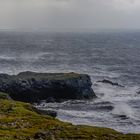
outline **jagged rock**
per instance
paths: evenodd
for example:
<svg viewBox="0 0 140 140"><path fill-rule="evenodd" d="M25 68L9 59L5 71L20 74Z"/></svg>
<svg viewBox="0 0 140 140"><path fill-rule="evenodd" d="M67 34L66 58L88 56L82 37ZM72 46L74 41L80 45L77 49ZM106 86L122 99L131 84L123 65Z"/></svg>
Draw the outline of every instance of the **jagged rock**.
<svg viewBox="0 0 140 140"><path fill-rule="evenodd" d="M39 139L43 140L41 139L46 139L46 137L47 133L45 131L41 131L36 133L35 132L34 139L40 140Z"/></svg>
<svg viewBox="0 0 140 140"><path fill-rule="evenodd" d="M129 119L130 118L126 115L117 115L117 117L121 118L123 120Z"/></svg>
<svg viewBox="0 0 140 140"><path fill-rule="evenodd" d="M55 118L56 116L57 118L57 112L56 112L52 110L42 110L35 107L32 107L32 110L41 115L48 115Z"/></svg>
<svg viewBox="0 0 140 140"><path fill-rule="evenodd" d="M114 108L113 103L109 102L96 102L98 103L94 103L94 109L97 110L102 110L105 111L103 110L108 111L112 111Z"/></svg>
<svg viewBox="0 0 140 140"><path fill-rule="evenodd" d="M38 131L40 132L36 132L34 136L34 139L37 140L46 140L46 136L49 140L55 140L54 135L55 137L55 132L45 131Z"/></svg>
<svg viewBox="0 0 140 140"><path fill-rule="evenodd" d="M89 99L95 97L96 97L91 87L92 84L89 76L84 74L70 73L43 73L27 72L23 72L16 75L14 75L0 74L0 91L8 93L14 100L17 100L27 102L37 102L43 100L47 100L49 103L49 99L53 100L54 101L61 101L71 99Z"/></svg>
<svg viewBox="0 0 140 140"><path fill-rule="evenodd" d="M115 86L124 87L124 86L119 84L106 79L105 79L101 81L97 81L99 82L112 85Z"/></svg>

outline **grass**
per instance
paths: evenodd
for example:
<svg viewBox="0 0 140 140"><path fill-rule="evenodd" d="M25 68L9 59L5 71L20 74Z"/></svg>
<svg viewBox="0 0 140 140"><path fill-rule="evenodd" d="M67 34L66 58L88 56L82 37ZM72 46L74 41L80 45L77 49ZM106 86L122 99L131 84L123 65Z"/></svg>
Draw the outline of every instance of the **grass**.
<svg viewBox="0 0 140 140"><path fill-rule="evenodd" d="M69 123L65 123L58 120L49 116L41 115L37 114L34 110L31 104L24 103L11 100L0 99L0 140L140 140L140 135L131 134L125 135L114 130L106 128L93 127L85 126L80 125L76 126Z"/></svg>
<svg viewBox="0 0 140 140"><path fill-rule="evenodd" d="M64 80L76 78L77 80L77 78L81 78L81 76L86 76L84 74L72 73L74 72L68 73L38 73L27 71L28 72L23 72L18 74L17 77L25 79L28 78L26 79L30 78L34 78L35 77L37 79L41 79L39 78L44 79L48 78L46 79L50 80Z"/></svg>
<svg viewBox="0 0 140 140"><path fill-rule="evenodd" d="M0 99L10 99L9 95L5 93L1 92L0 93Z"/></svg>

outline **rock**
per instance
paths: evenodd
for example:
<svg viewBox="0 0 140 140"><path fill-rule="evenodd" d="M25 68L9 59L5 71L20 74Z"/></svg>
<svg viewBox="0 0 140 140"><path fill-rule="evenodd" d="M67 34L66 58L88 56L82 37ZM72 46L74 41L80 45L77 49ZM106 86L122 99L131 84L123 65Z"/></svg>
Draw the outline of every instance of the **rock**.
<svg viewBox="0 0 140 140"><path fill-rule="evenodd" d="M34 139L40 140L38 139L46 139L46 137L47 133L45 131L41 131L36 133L35 132Z"/></svg>
<svg viewBox="0 0 140 140"><path fill-rule="evenodd" d="M45 131L38 131L40 132L36 132L34 136L34 139L37 140L46 140L46 138L50 140L57 140L54 138L55 132Z"/></svg>
<svg viewBox="0 0 140 140"><path fill-rule="evenodd" d="M97 110L103 111L101 110L106 111L112 111L114 108L113 104L110 102L96 102L98 103L94 103L94 109Z"/></svg>
<svg viewBox="0 0 140 140"><path fill-rule="evenodd" d="M0 93L0 99L6 99L10 100L11 98L8 94L1 92Z"/></svg>
<svg viewBox="0 0 140 140"><path fill-rule="evenodd" d="M57 112L50 110L42 110L35 107L32 107L32 110L41 115L48 115L55 118L56 116L57 118Z"/></svg>
<svg viewBox="0 0 140 140"><path fill-rule="evenodd" d="M112 85L115 86L124 87L124 86L117 83L115 83L111 81L105 79L101 81L97 81L99 82Z"/></svg>
<svg viewBox="0 0 140 140"><path fill-rule="evenodd" d="M40 110L40 112L43 116L44 113L44 115L48 115L53 117L57 117L57 112L56 112L52 110Z"/></svg>
<svg viewBox="0 0 140 140"><path fill-rule="evenodd" d="M129 119L129 117L125 115L118 115L117 117L121 118L123 120Z"/></svg>
<svg viewBox="0 0 140 140"><path fill-rule="evenodd" d="M94 92L91 87L92 85L91 81L89 76L85 74L69 73L43 73L27 72L23 72L16 75L14 75L0 74L0 91L8 93L12 99L25 102L29 102L33 103L34 102L38 102L42 100L45 100L49 102L49 98L51 102L58 101L62 101L70 99L90 99L96 96Z"/></svg>

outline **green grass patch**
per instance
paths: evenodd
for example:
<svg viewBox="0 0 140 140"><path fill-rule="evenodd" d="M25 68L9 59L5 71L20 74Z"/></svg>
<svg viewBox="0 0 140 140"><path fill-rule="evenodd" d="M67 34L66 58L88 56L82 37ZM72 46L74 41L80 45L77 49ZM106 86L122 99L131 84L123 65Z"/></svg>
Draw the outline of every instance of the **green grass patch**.
<svg viewBox="0 0 140 140"><path fill-rule="evenodd" d="M32 105L26 103L18 102L10 100L6 100L0 99L0 140L40 140L38 139L45 140L140 140L140 135L131 134L125 135L114 130L106 128L93 127L80 125L76 126L69 123L65 123L60 121L57 119L50 117L51 116L40 115L35 112L34 111Z"/></svg>

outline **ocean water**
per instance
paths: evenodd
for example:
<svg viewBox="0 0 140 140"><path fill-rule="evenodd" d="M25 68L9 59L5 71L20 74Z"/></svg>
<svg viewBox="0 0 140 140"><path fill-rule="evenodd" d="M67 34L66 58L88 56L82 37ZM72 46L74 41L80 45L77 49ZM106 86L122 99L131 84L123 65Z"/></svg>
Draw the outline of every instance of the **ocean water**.
<svg viewBox="0 0 140 140"><path fill-rule="evenodd" d="M123 33L42 33L0 32L0 73L16 74L22 71L51 72L72 72L85 73L90 75L93 85L93 89L98 97L99 98L88 101L69 101L61 103L43 103L38 106L43 109L50 109L58 111L58 118L61 120L71 122L74 124L83 124L96 126L100 126L112 128L121 132L128 133L140 133L140 94L137 93L140 91L140 33L132 33L127 32ZM113 82L116 82L125 87L109 85L111 84L100 83L97 81L107 79Z"/></svg>

